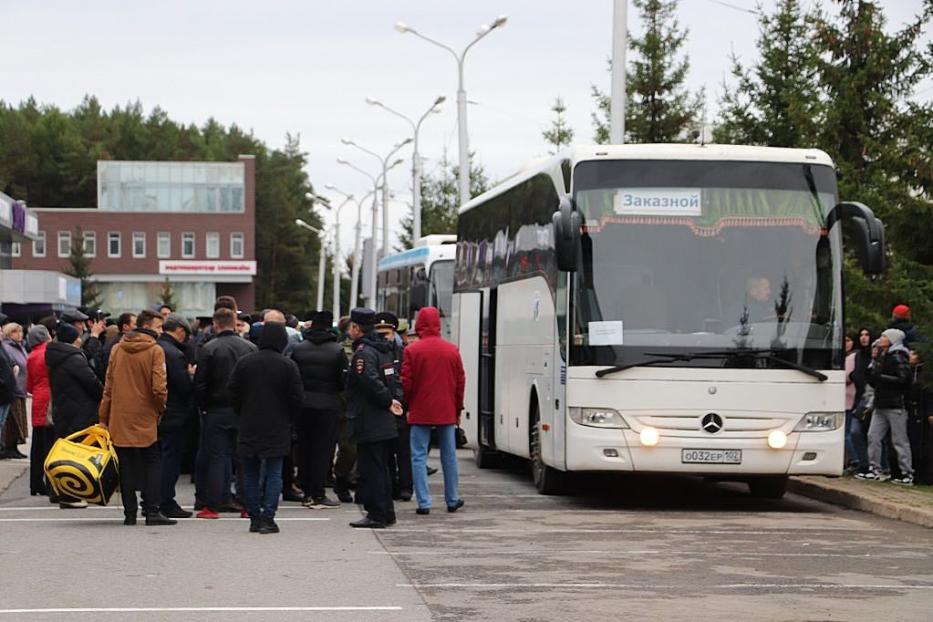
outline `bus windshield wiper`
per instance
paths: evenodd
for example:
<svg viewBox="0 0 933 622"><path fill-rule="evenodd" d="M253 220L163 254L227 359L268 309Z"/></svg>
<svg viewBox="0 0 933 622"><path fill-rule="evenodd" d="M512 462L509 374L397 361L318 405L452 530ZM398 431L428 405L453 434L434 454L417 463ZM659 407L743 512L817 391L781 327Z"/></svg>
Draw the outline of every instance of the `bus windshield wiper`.
<svg viewBox="0 0 933 622"><path fill-rule="evenodd" d="M596 377L602 378L604 376L636 367L649 366L680 361L690 361L696 358L706 358L707 353L666 354L646 353L644 355L661 358L648 359L600 369L595 372Z"/></svg>
<svg viewBox="0 0 933 622"><path fill-rule="evenodd" d="M821 382L828 380L828 376L817 370L790 360L779 357L777 353L784 350L766 349L752 349L738 348L734 350L711 353L706 354L727 355L740 357L743 356L763 356L769 361L781 364L786 367L800 371L817 379Z"/></svg>

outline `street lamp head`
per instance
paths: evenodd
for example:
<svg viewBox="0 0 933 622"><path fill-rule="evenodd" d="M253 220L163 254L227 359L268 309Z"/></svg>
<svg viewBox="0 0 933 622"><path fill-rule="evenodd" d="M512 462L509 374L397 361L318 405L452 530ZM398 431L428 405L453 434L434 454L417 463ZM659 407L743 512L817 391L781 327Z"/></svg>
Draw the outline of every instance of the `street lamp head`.
<svg viewBox="0 0 933 622"><path fill-rule="evenodd" d="M365 100L367 104L375 106L382 106L383 104L379 101L373 98L369 97L368 96Z"/></svg>
<svg viewBox="0 0 933 622"><path fill-rule="evenodd" d="M401 158L397 158L392 164L388 166L386 170L390 170L395 167L405 162L405 160Z"/></svg>
<svg viewBox="0 0 933 622"><path fill-rule="evenodd" d="M490 29L499 28L505 25L508 19L507 15L499 15L493 22L490 27Z"/></svg>
<svg viewBox="0 0 933 622"><path fill-rule="evenodd" d="M434 107L440 106L442 104L446 101L446 96L441 95L437 97L434 103Z"/></svg>
<svg viewBox="0 0 933 622"><path fill-rule="evenodd" d="M401 21L396 23L394 27L399 33L404 34L414 31L408 25Z"/></svg>
<svg viewBox="0 0 933 622"><path fill-rule="evenodd" d="M481 37L485 35L492 30L491 25L483 24L477 29L476 34L477 37Z"/></svg>
<svg viewBox="0 0 933 622"><path fill-rule="evenodd" d="M406 139L402 141L396 145L396 149L397 148L405 147L404 146L413 142L413 138L406 138Z"/></svg>
<svg viewBox="0 0 933 622"><path fill-rule="evenodd" d="M339 157L336 160L338 164L344 165L348 165L349 163L348 161L343 158Z"/></svg>
<svg viewBox="0 0 933 622"><path fill-rule="evenodd" d="M343 136L340 140L341 143L345 145L354 145L355 143L351 139L344 137Z"/></svg>

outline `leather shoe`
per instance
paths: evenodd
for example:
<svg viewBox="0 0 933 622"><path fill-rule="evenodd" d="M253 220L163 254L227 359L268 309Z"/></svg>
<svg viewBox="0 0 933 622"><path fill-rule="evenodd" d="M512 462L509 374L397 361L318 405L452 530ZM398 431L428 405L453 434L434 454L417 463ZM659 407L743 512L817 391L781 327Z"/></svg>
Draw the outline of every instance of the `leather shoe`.
<svg viewBox="0 0 933 622"><path fill-rule="evenodd" d="M176 504L174 507L163 508L161 512L165 517L175 519L187 519L192 517L194 513L185 510Z"/></svg>
<svg viewBox="0 0 933 622"><path fill-rule="evenodd" d="M447 511L451 513L455 512L464 506L464 501L460 498L454 505L450 505L447 507Z"/></svg>
<svg viewBox="0 0 933 622"><path fill-rule="evenodd" d="M259 534L272 534L279 533L280 529L272 517L261 517L260 519Z"/></svg>
<svg viewBox="0 0 933 622"><path fill-rule="evenodd" d="M303 494L293 491L295 490L283 489L282 497L283 501L288 502L303 502L304 498Z"/></svg>
<svg viewBox="0 0 933 622"><path fill-rule="evenodd" d="M177 521L167 517L160 512L147 514L145 521L146 526L165 526L176 525Z"/></svg>
<svg viewBox="0 0 933 622"><path fill-rule="evenodd" d="M422 508L420 507L416 509L416 514L421 515L429 515L430 513L430 508Z"/></svg>
<svg viewBox="0 0 933 622"><path fill-rule="evenodd" d="M362 519L348 523L352 528L361 528L382 529L386 527L385 523L373 520L368 517L361 518Z"/></svg>
<svg viewBox="0 0 933 622"><path fill-rule="evenodd" d="M137 524L137 519L136 515L125 515L125 517L123 523L126 526L133 526Z"/></svg>

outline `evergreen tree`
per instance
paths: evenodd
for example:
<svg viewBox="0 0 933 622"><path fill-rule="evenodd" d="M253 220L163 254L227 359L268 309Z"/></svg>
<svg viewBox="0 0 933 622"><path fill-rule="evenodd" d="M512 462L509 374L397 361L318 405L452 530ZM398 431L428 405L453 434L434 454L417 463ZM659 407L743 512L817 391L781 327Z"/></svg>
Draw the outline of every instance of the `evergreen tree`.
<svg viewBox="0 0 933 622"><path fill-rule="evenodd" d="M720 101L722 119L714 134L716 142L789 147L812 147L818 143L821 117L825 110L819 79L820 48L813 34L819 19L819 14L805 11L798 0L781 0L773 14L761 14L757 44L759 57L751 69L746 69L735 55L731 59L731 74L735 84L723 86L724 91Z"/></svg>
<svg viewBox="0 0 933 622"><path fill-rule="evenodd" d="M167 277L163 282L159 298L160 300L160 305L168 305L174 312L179 310L178 304L175 297L175 293L170 281Z"/></svg>
<svg viewBox="0 0 933 622"><path fill-rule="evenodd" d="M542 135L546 142L554 146L555 150L550 153L555 153L563 147L568 146L573 140L574 132L567 122L564 116L566 108L562 99L557 96L551 109L555 114L555 118L550 127L542 131Z"/></svg>
<svg viewBox="0 0 933 622"><path fill-rule="evenodd" d="M68 267L63 271L73 277L79 279L81 287L81 306L85 308L99 307L100 303L100 293L93 278L94 274L91 269L91 259L86 256L83 232L80 227L73 232L70 253L68 259Z"/></svg>
<svg viewBox="0 0 933 622"><path fill-rule="evenodd" d="M439 234L455 234L457 218L460 205L458 185L458 166L450 162L445 153L439 163L435 174L425 174L421 178L422 235ZM470 187L471 197L475 197L487 191L491 185L482 166L474 164L474 154L471 154L470 179ZM401 221L402 229L396 251L412 247L413 215L406 215Z"/></svg>
<svg viewBox="0 0 933 622"><path fill-rule="evenodd" d="M696 123L703 106L704 93L690 94L684 85L689 68L689 60L680 53L689 31L681 28L675 16L679 0L633 0L645 30L641 37L629 37L629 47L634 53L626 80L626 95L625 126L626 142L643 143L661 143L678 141ZM610 97L593 85L592 94L597 104L597 111L593 116L595 134L594 139L597 143L609 143Z"/></svg>

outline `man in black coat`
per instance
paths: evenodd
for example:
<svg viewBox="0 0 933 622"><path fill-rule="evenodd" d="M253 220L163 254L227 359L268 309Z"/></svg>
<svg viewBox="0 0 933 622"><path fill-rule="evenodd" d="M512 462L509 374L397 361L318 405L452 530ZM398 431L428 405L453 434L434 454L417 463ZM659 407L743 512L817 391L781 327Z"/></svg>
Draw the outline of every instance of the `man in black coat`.
<svg viewBox="0 0 933 622"><path fill-rule="evenodd" d="M136 325L136 314L130 313L124 313L117 317L116 324L119 330L117 336L103 345L98 356L97 371L98 375L103 379L105 378L110 356L114 347L122 340L124 336L135 329Z"/></svg>
<svg viewBox="0 0 933 622"><path fill-rule="evenodd" d="M259 351L246 355L238 360L229 379L228 387L233 407L238 417L237 454L243 467L245 504L250 516L250 532L278 533L279 529L274 520L282 485L283 460L291 448L291 423L301 412L303 397L303 384L298 368L294 361L282 355L288 341L284 323L266 322L259 339Z"/></svg>
<svg viewBox="0 0 933 622"><path fill-rule="evenodd" d="M332 464L336 446L337 421L344 407L342 394L344 389L347 366L347 358L331 327L334 318L330 312L322 311L312 316L310 328L304 333L304 340L292 349L290 356L298 366L302 378L304 394L302 411L297 420L299 466L301 485L305 496L304 505L312 509L330 509L339 507L339 503L328 498L325 493L326 480Z"/></svg>
<svg viewBox="0 0 933 622"><path fill-rule="evenodd" d="M57 436L63 438L92 425L98 422L98 409L103 393L103 386L93 371L84 352L80 348L80 335L75 327L68 324L61 324L57 330L56 341L50 342L46 349L45 359L48 370L54 423Z"/></svg>
<svg viewBox="0 0 933 622"><path fill-rule="evenodd" d="M200 348L194 382L196 404L201 410L202 451L206 458L202 467L196 475L196 496L203 507L196 517L208 519L219 518L218 511L239 511L229 496L230 485L237 431L237 417L233 407L233 397L228 386L234 366L240 358L257 351L257 347L235 333L236 313L228 308L221 308L214 312L213 323L215 337Z"/></svg>
<svg viewBox="0 0 933 622"><path fill-rule="evenodd" d="M367 514L363 519L349 523L354 528L382 528L395 523L396 519L392 496L392 484L388 468L394 439L399 435L395 418L403 413L401 404L393 395L391 379L395 374L392 347L375 329L375 313L369 309L356 308L351 313L350 335L354 341L354 352L348 375L347 389L349 398L347 417L352 439L357 443L359 477L358 492Z"/></svg>
<svg viewBox="0 0 933 622"><path fill-rule="evenodd" d="M175 485L179 476L194 415L193 398L193 382L186 352L186 344L190 335L190 328L185 318L172 314L165 319L162 333L157 340L157 344L163 349L165 356L168 396L165 411L160 422L158 432L162 459L161 470L160 509L163 515L170 518L190 518L192 513L181 508L175 498Z"/></svg>

